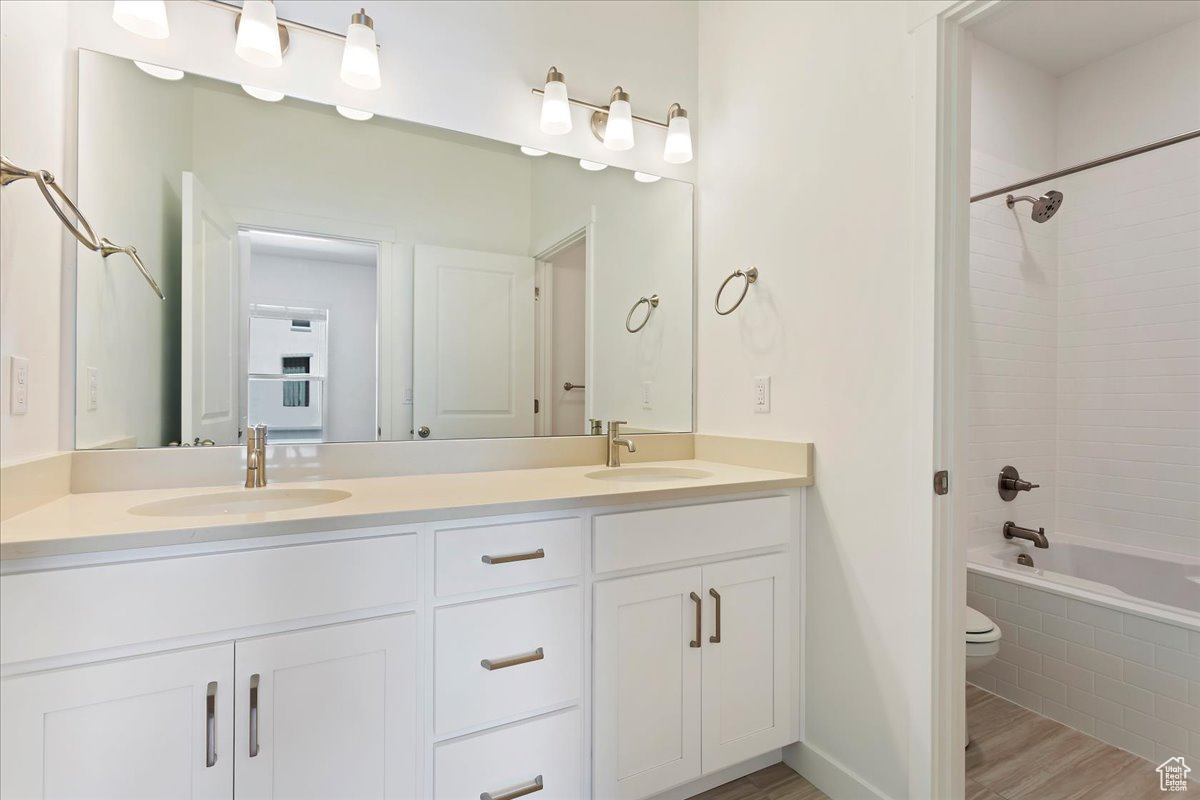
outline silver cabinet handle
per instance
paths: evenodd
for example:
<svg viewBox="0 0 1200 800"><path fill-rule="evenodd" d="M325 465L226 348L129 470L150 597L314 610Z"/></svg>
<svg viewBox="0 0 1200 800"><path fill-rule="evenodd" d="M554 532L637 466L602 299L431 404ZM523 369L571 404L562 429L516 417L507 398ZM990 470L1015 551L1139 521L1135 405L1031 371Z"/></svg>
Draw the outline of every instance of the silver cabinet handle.
<svg viewBox="0 0 1200 800"><path fill-rule="evenodd" d="M508 563L527 560L540 559L545 557L545 552L543 548L539 548L534 551L508 555L484 555L480 558L483 563L491 565Z"/></svg>
<svg viewBox="0 0 1200 800"><path fill-rule="evenodd" d="M250 676L249 703L249 757L256 757L259 752L258 720L259 692L260 675L256 673Z"/></svg>
<svg viewBox="0 0 1200 800"><path fill-rule="evenodd" d="M709 593L715 600L715 634L709 637L711 643L721 643L721 596L714 588L710 588Z"/></svg>
<svg viewBox="0 0 1200 800"><path fill-rule="evenodd" d="M210 768L215 765L217 758L215 739L216 735L215 724L215 705L217 689L217 681L212 681L207 684L206 709L206 767Z"/></svg>
<svg viewBox="0 0 1200 800"><path fill-rule="evenodd" d="M514 800L517 798L540 791L544 788L543 780L543 776L539 774L529 783L507 791L495 794L485 791L480 794L480 800Z"/></svg>
<svg viewBox="0 0 1200 800"><path fill-rule="evenodd" d="M534 651L529 653L498 659L482 659L480 663L483 668L490 671L511 667L545 659L543 647L539 647Z"/></svg>
<svg viewBox="0 0 1200 800"><path fill-rule="evenodd" d="M694 592L690 592L690 597L695 603L695 639L689 642L689 646L693 648L697 648L701 647L702 630L702 600L700 596Z"/></svg>

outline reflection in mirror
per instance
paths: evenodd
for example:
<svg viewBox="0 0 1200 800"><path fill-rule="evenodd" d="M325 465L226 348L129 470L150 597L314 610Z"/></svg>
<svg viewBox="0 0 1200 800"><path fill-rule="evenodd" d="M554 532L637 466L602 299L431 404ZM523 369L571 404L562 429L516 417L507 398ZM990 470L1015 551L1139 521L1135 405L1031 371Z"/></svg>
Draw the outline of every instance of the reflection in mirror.
<svg viewBox="0 0 1200 800"><path fill-rule="evenodd" d="M159 302L137 273L80 248L78 265L76 438L79 449L240 443L248 425L269 425L272 443L599 434L598 420L625 419L630 431L689 431L692 426L692 188L672 179L647 182L620 168L582 169L578 160L397 120L349 121L330 107L296 100L262 103L234 85L190 75L179 81L157 80L122 58L80 51L79 196L101 229L135 245L168 297ZM131 126L119 108L143 109L149 124Z"/></svg>

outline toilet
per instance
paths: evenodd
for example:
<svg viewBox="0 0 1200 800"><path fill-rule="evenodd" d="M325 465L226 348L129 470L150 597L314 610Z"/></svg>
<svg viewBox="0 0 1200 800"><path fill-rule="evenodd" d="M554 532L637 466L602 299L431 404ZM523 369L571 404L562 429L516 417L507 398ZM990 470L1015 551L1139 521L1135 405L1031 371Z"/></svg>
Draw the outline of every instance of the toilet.
<svg viewBox="0 0 1200 800"><path fill-rule="evenodd" d="M981 668L994 659L998 653L1001 636L1000 628L984 614L967 605L965 617L966 655L966 672L969 674ZM969 731L966 731L965 747L970 745Z"/></svg>

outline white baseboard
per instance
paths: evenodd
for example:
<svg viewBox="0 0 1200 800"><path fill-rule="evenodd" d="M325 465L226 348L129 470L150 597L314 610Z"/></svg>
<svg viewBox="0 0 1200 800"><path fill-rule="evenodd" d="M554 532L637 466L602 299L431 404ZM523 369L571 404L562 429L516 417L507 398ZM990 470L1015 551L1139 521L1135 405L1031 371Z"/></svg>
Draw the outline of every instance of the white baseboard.
<svg viewBox="0 0 1200 800"><path fill-rule="evenodd" d="M706 791L778 763L781 761L781 750L774 750L744 762L726 768L653 796L647 800L685 800Z"/></svg>
<svg viewBox="0 0 1200 800"><path fill-rule="evenodd" d="M785 748L782 752L782 759L784 763L807 779L834 800L891 800L889 796L854 773L834 758L805 742L801 742Z"/></svg>

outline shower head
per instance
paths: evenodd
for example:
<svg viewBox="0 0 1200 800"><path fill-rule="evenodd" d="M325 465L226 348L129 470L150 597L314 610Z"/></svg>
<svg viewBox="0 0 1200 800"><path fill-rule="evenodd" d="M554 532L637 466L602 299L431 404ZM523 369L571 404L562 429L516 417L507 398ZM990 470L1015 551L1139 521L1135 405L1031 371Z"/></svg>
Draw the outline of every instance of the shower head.
<svg viewBox="0 0 1200 800"><path fill-rule="evenodd" d="M1006 204L1009 209L1013 208L1016 202L1025 201L1032 203L1033 207L1031 217L1035 222L1044 223L1054 216L1061 206L1063 201L1063 194L1055 190L1051 190L1037 198L1026 196L1015 197L1011 195L1007 195Z"/></svg>

